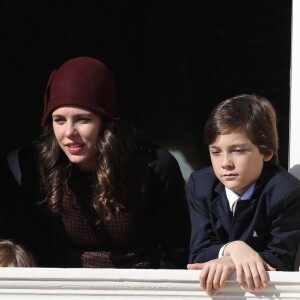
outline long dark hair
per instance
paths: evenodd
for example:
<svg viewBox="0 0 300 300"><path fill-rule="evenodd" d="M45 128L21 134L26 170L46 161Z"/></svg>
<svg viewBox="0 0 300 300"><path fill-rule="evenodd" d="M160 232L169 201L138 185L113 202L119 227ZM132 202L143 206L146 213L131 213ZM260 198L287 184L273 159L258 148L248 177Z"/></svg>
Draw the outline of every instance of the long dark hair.
<svg viewBox="0 0 300 300"><path fill-rule="evenodd" d="M95 187L94 196L92 204L97 214L98 218L97 222L110 219L123 208L122 198L124 194L124 185L123 187L124 172L134 159L138 149L137 145L138 133L130 123L121 120L111 119L105 121L105 127L98 139L98 157L95 167L94 174L97 183ZM72 164L59 146L54 134L51 122L45 126L38 144L40 173L43 191L45 196L43 202L47 204L50 210L55 213L62 212L61 200L64 196L69 186L69 181L72 171Z"/></svg>

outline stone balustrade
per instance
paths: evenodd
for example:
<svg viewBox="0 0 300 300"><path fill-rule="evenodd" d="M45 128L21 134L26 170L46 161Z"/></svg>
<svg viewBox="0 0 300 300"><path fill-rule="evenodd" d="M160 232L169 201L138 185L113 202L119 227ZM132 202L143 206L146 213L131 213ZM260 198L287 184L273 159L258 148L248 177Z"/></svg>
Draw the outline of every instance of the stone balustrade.
<svg viewBox="0 0 300 300"><path fill-rule="evenodd" d="M164 300L187 299L273 299L300 299L300 272L268 272L270 282L268 287L258 292L252 292L242 288L235 282L235 276L232 276L228 281L225 288L217 295L212 297L207 296L205 292L200 289L198 279L200 271L190 270L165 270L161 269L157 270L147 269L68 269L46 268L0 268L0 300L20 299L24 300L35 299L43 300L54 299L56 300L63 299L81 300L86 299L109 299L113 300L154 299Z"/></svg>

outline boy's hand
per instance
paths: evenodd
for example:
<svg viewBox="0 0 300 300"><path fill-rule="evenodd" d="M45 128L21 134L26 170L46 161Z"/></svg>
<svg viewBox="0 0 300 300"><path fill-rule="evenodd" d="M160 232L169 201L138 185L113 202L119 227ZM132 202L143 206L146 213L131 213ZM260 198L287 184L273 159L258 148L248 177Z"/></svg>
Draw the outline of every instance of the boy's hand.
<svg viewBox="0 0 300 300"><path fill-rule="evenodd" d="M251 291L258 290L268 286L268 281L266 271L277 271L273 267L266 263L260 256L260 255L244 242L242 241L235 241L230 243L225 247L224 251L224 255L229 255L234 263L237 274L237 280L241 286L247 286Z"/></svg>
<svg viewBox="0 0 300 300"><path fill-rule="evenodd" d="M199 277L200 284L201 288L205 290L208 295L213 295L217 294L222 287L224 287L227 280L230 275L236 271L235 266L232 260L229 256L225 256L220 258L203 263L187 264L187 268L191 270L202 270Z"/></svg>

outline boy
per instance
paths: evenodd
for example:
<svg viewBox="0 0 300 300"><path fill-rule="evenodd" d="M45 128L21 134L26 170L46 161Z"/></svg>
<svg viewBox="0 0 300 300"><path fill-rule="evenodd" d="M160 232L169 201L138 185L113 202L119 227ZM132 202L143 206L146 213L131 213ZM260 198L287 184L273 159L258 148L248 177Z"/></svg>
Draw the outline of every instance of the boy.
<svg viewBox="0 0 300 300"><path fill-rule="evenodd" d="M217 294L232 273L236 271L238 283L246 286L251 290L258 290L268 285L266 271L291 271L300 240L300 181L277 165L278 137L275 110L267 99L253 95L240 95L221 102L212 112L207 121L204 131L204 141L208 144L212 166L192 173L188 183L188 193L192 227L190 258L188 269L197 269L202 270L200 276L200 286L210 295Z"/></svg>

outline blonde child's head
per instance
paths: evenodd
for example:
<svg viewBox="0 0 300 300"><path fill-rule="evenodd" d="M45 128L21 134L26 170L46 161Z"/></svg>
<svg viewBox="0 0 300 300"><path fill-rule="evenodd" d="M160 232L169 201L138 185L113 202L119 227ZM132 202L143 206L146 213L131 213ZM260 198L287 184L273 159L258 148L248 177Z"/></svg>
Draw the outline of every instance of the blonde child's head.
<svg viewBox="0 0 300 300"><path fill-rule="evenodd" d="M30 252L22 246L17 244L10 240L0 240L0 267L35 267L35 262Z"/></svg>

